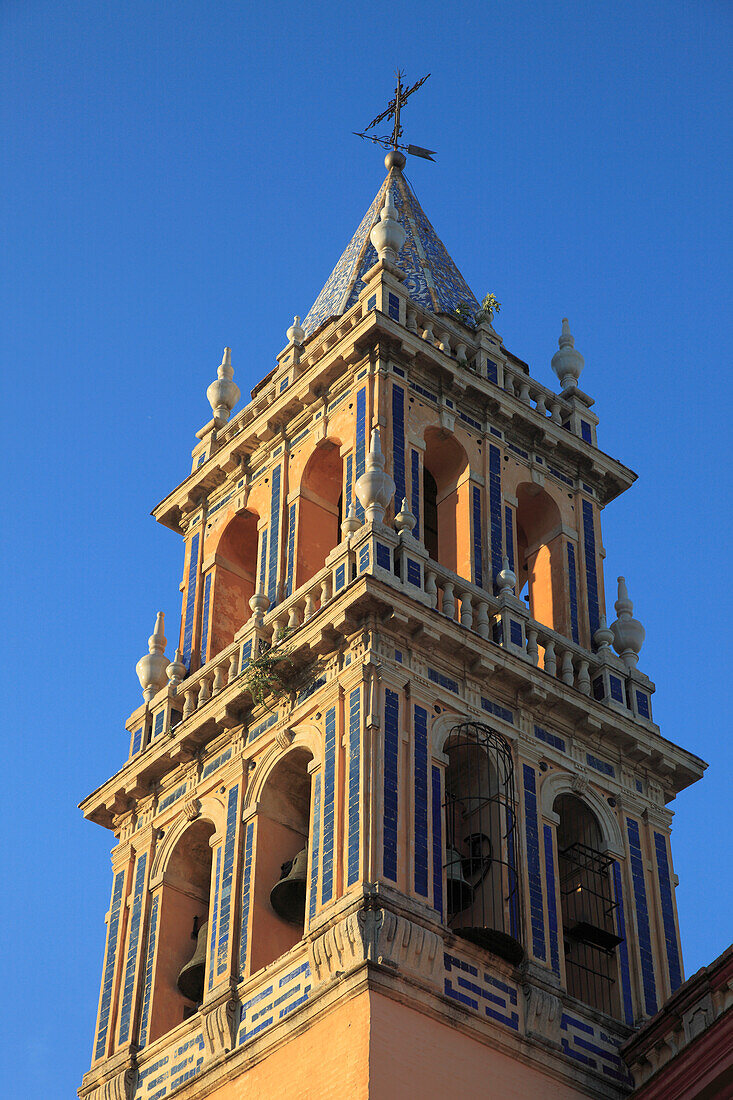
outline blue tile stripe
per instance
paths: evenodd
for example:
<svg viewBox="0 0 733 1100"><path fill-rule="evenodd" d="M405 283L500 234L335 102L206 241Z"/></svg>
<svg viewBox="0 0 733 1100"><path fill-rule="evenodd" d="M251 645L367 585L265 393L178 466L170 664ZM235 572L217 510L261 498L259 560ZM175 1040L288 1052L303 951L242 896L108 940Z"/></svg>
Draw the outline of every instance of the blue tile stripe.
<svg viewBox="0 0 733 1100"><path fill-rule="evenodd" d="M320 842L321 828L321 773L315 776L314 789L313 818L311 840L310 880L309 895L309 922L312 923L316 913L319 870Z"/></svg>
<svg viewBox="0 0 733 1100"><path fill-rule="evenodd" d="M397 693L386 688L385 695L385 715L384 774L383 871L384 877L397 882L397 833L398 811L398 759L399 737L399 701Z"/></svg>
<svg viewBox="0 0 733 1100"><path fill-rule="evenodd" d="M266 595L265 584L266 586L268 533L267 528L263 528L261 535L260 562L259 577L259 591Z"/></svg>
<svg viewBox="0 0 733 1100"><path fill-rule="evenodd" d="M443 918L443 852L441 775L440 768L434 765L431 770L432 802L432 844L433 866L433 906Z"/></svg>
<svg viewBox="0 0 733 1100"><path fill-rule="evenodd" d="M428 786L427 773L428 769L427 738L427 710L415 704L414 709L414 884L415 893L428 897Z"/></svg>
<svg viewBox="0 0 733 1100"><path fill-rule="evenodd" d="M344 507L343 511L346 516L351 505L354 501L353 488L353 454L349 453L346 458L346 463Z"/></svg>
<svg viewBox="0 0 733 1100"><path fill-rule="evenodd" d="M241 921L239 967L240 977L245 974L248 955L248 944L249 922L251 903L251 881L253 861L253 851L254 821L247 822L245 833L244 856L242 879L241 906Z"/></svg>
<svg viewBox="0 0 733 1100"><path fill-rule="evenodd" d="M141 1049L145 1047L147 1040L150 1006L152 991L152 983L157 931L159 900L157 893L153 900L148 933L148 940L146 956L145 977L139 1041L137 1046Z"/></svg>
<svg viewBox="0 0 733 1100"><path fill-rule="evenodd" d="M280 515L281 465L276 465L272 472L269 541L269 554L267 584L267 594L270 601L270 609L278 603L278 576L280 541L279 539Z"/></svg>
<svg viewBox="0 0 733 1100"><path fill-rule="evenodd" d="M126 1044L130 1038L132 1006L143 906L147 859L147 852L138 857L136 866L127 955L123 981L119 1036L119 1045Z"/></svg>
<svg viewBox="0 0 733 1100"><path fill-rule="evenodd" d="M490 443L489 450L489 498L490 520L489 524L492 582L490 588L496 590L496 578L502 567L501 475L501 454L499 448Z"/></svg>
<svg viewBox="0 0 733 1100"><path fill-rule="evenodd" d="M514 541L513 526L513 514L511 506L505 504L505 543L506 551L509 561L510 568L514 573L515 569Z"/></svg>
<svg viewBox="0 0 733 1100"><path fill-rule="evenodd" d="M210 571L206 576L204 586L202 626L200 652L200 666L204 665L207 659L208 639L210 612L210 603L212 580L212 572Z"/></svg>
<svg viewBox="0 0 733 1100"><path fill-rule="evenodd" d="M222 850L221 845L217 848L215 866L215 882L209 939L208 991L212 991L215 975L217 930L219 913L221 878L221 862Z"/></svg>
<svg viewBox="0 0 733 1100"><path fill-rule="evenodd" d="M392 418L393 440L393 469L392 474L395 484L394 508L397 513L400 509L402 501L406 496L405 461L404 397L404 389L393 382L392 387Z"/></svg>
<svg viewBox="0 0 733 1100"><path fill-rule="evenodd" d="M574 546L568 540L567 545L570 608L572 640L579 645L578 609L577 592L576 563Z"/></svg>
<svg viewBox="0 0 733 1100"><path fill-rule="evenodd" d="M638 822L631 818L626 818L637 922L637 926L646 1015L653 1016L657 1010L657 996L647 899Z"/></svg>
<svg viewBox="0 0 733 1100"><path fill-rule="evenodd" d="M482 587L483 583L482 554L482 527L481 504L481 495L480 490L477 486L473 486L472 491L472 513L473 535L474 575L474 582L478 587Z"/></svg>
<svg viewBox="0 0 733 1100"><path fill-rule="evenodd" d="M347 885L351 886L358 881L360 866L360 779L361 757L361 688L355 688L349 695L349 768L348 791L348 836Z"/></svg>
<svg viewBox="0 0 733 1100"><path fill-rule="evenodd" d="M189 561L187 578L186 597L184 616L183 647L182 659L188 669L190 669L193 639L198 573L198 565L200 536L198 532L192 537L189 553Z"/></svg>
<svg viewBox="0 0 733 1100"><path fill-rule="evenodd" d="M675 991L682 983L682 972L675 925L671 879L666 840L663 834L655 832L654 837L657 867L662 908L663 923L665 935L665 946L668 965L671 992Z"/></svg>
<svg viewBox="0 0 733 1100"><path fill-rule="evenodd" d="M411 510L416 519L416 525L413 531L413 535L419 539L421 534L420 518L421 512L420 496L421 492L420 457L420 452L416 449L411 449Z"/></svg>
<svg viewBox="0 0 733 1100"><path fill-rule="evenodd" d="M226 972L229 949L229 944L236 835L239 786L237 784L230 789L228 797L221 889L219 904L219 930L218 934L216 972L218 978Z"/></svg>
<svg viewBox="0 0 733 1100"><path fill-rule="evenodd" d="M295 544L296 512L296 504L294 501L290 506L289 510L288 529L287 570L285 591L287 597L291 596L293 591L294 575L294 564L295 556L294 552Z"/></svg>
<svg viewBox="0 0 733 1100"><path fill-rule="evenodd" d="M619 961L621 973L621 987L624 1017L626 1023L633 1027L634 1021L634 1015L631 988L629 954L627 939L621 869L618 861L613 861L612 868L615 900L617 904L616 911L616 918L617 934L621 939L619 946Z"/></svg>
<svg viewBox="0 0 733 1100"><path fill-rule="evenodd" d="M582 499L584 547L587 585L588 608L590 631L591 639L599 627L599 600L596 564L596 544L594 524L593 506L589 501Z"/></svg>
<svg viewBox="0 0 733 1100"><path fill-rule="evenodd" d="M551 966L556 975L560 976L559 941L559 928L557 911L555 865L554 857L552 827L546 823L543 827L544 839L545 869L545 876L547 896L548 924Z"/></svg>
<svg viewBox="0 0 733 1100"><path fill-rule="evenodd" d="M356 425L354 485L365 471L366 441L366 389L362 388L357 392L356 409ZM363 523L364 519L364 511L361 504L355 494L354 500L356 517Z"/></svg>
<svg viewBox="0 0 733 1100"><path fill-rule="evenodd" d="M529 765L523 764L525 823L528 871L532 952L534 957L542 961L546 961L545 931L544 926L541 866L539 843L536 780L535 772Z"/></svg>
<svg viewBox="0 0 733 1100"><path fill-rule="evenodd" d="M109 920L98 1025L94 1056L95 1060L104 1057L108 1030L114 975L118 944L121 908L125 876L125 871L119 871L114 875Z"/></svg>
<svg viewBox="0 0 733 1100"><path fill-rule="evenodd" d="M323 800L324 805L323 820L323 854L321 884L321 904L324 905L332 899L334 874L333 869L334 844L335 804L336 714L334 706L326 712L325 729L325 750Z"/></svg>
<svg viewBox="0 0 733 1100"><path fill-rule="evenodd" d="M507 806L506 812L507 828L507 862L509 870L509 882L510 894L509 898L510 920L510 931L512 936L518 940L524 939L520 928L519 909L520 886L518 880L518 875L515 848L515 818L512 810Z"/></svg>
<svg viewBox="0 0 733 1100"><path fill-rule="evenodd" d="M140 750L142 746L143 730L143 726L137 728L134 732L132 741L131 756L136 755Z"/></svg>

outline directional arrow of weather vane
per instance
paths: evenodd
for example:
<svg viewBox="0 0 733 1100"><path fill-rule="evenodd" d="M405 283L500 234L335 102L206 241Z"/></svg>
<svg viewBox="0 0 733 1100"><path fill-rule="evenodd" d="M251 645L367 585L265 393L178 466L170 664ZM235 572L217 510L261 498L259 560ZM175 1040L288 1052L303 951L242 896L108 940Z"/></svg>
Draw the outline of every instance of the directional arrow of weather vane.
<svg viewBox="0 0 733 1100"><path fill-rule="evenodd" d="M399 69L396 73L397 81L394 98L390 101L386 109L368 124L364 132L352 132L357 136L370 140L386 148L399 149L418 157L432 161L435 151L410 144L401 144L399 140L403 132L400 119L401 110L409 96L419 88L429 77L430 73L426 74L410 88L406 90L401 82L405 73ZM382 137L366 133L383 120L394 118L394 125L391 137Z"/></svg>

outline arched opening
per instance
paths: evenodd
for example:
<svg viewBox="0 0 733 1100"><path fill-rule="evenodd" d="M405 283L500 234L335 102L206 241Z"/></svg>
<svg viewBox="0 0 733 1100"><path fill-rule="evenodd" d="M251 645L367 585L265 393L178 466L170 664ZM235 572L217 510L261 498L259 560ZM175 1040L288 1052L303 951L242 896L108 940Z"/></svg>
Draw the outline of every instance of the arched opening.
<svg viewBox="0 0 733 1100"><path fill-rule="evenodd" d="M468 460L465 450L447 431L429 430L425 436L426 447L423 465L424 535L426 548L432 559L461 576L471 579L469 484L465 475L468 469Z"/></svg>
<svg viewBox="0 0 733 1100"><path fill-rule="evenodd" d="M258 514L247 509L233 517L222 534L216 548L213 575L213 592L210 616L210 641L207 647L202 645L208 660L232 642L236 633L251 616L249 601L256 588L258 541Z"/></svg>
<svg viewBox="0 0 733 1100"><path fill-rule="evenodd" d="M192 823L180 837L167 863L159 896L158 925L154 983L151 1004L148 1043L171 1030L195 1011L203 996L206 961L207 922L211 897L212 857L210 841L215 831L211 823L202 819ZM182 971L195 955L202 965L189 968L184 986L190 995L185 996L178 984Z"/></svg>
<svg viewBox="0 0 733 1100"><path fill-rule="evenodd" d="M445 791L446 847L446 891L449 927L455 932L517 965L522 959L519 882L515 836L516 814L512 756L508 745L501 736L482 723L465 723L452 729L446 748L448 759Z"/></svg>
<svg viewBox="0 0 733 1100"><path fill-rule="evenodd" d="M581 799L571 794L562 794L556 798L553 808L560 818L557 830L558 868L567 984L568 992L579 1000L609 1015L619 1016L619 1000L616 985L616 947L621 941L616 933L615 916L616 904L613 899L610 878L611 857L604 854L601 830L593 813Z"/></svg>
<svg viewBox="0 0 733 1100"><path fill-rule="evenodd" d="M327 439L317 447L306 464L300 484L297 553L296 588L306 582L322 568L328 555L341 541L341 524L343 517L343 466L338 443Z"/></svg>
<svg viewBox="0 0 733 1100"><path fill-rule="evenodd" d="M566 599L562 553L562 530L560 510L550 495L538 485L525 483L518 487L516 516L518 559L517 565L518 591L523 594L526 590L531 616L539 622L562 633L568 634L569 617Z"/></svg>
<svg viewBox="0 0 733 1100"><path fill-rule="evenodd" d="M251 971L255 972L289 950L303 938L310 822L310 778L308 767L311 757L307 750L295 749L284 756L269 775L258 802L251 941Z"/></svg>

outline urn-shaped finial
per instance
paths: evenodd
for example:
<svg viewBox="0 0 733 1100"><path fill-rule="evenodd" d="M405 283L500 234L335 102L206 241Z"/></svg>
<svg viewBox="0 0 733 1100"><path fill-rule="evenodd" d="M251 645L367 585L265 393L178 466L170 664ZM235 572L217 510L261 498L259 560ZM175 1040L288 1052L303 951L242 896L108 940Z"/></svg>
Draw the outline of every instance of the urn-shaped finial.
<svg viewBox="0 0 733 1100"><path fill-rule="evenodd" d="M408 505L407 499L403 497L400 510L395 516L394 523L396 529L400 534L404 531L411 534L417 523L417 518L411 512Z"/></svg>
<svg viewBox="0 0 733 1100"><path fill-rule="evenodd" d="M183 662L181 649L179 647L175 652L174 660L167 666L166 672L168 679L169 686L175 691L178 687L185 676L187 671L185 663Z"/></svg>
<svg viewBox="0 0 733 1100"><path fill-rule="evenodd" d="M601 614L598 628L594 634L592 640L599 653L607 655L610 651L610 647L614 639L613 631L608 627L606 617Z"/></svg>
<svg viewBox="0 0 733 1100"><path fill-rule="evenodd" d="M358 518L356 517L353 502L349 508L347 515L341 524L342 539L346 539L360 529L362 525Z"/></svg>
<svg viewBox="0 0 733 1100"><path fill-rule="evenodd" d="M618 580L618 598L614 605L618 617L610 628L613 633L613 644L616 651L624 661L629 671L636 667L639 653L642 647L645 637L645 631L643 625L632 616L633 604L629 597L625 579L622 575Z"/></svg>
<svg viewBox="0 0 733 1100"><path fill-rule="evenodd" d="M508 556L504 555L502 559L502 570L497 574L496 579L497 586L500 594L513 594L516 583L516 576L510 567Z"/></svg>
<svg viewBox="0 0 733 1100"><path fill-rule="evenodd" d="M375 428L372 432L370 447L365 464L365 471L355 483L355 492L364 510L368 522L381 522L395 490L395 484L392 478L385 470L385 458L382 452L379 431Z"/></svg>
<svg viewBox="0 0 733 1100"><path fill-rule="evenodd" d="M212 407L214 420L217 427L223 426L228 420L232 410L240 398L240 389L233 381L233 369L231 365L231 348L225 347L222 361L217 370L217 380L211 383L207 390L207 398Z"/></svg>
<svg viewBox="0 0 733 1100"><path fill-rule="evenodd" d="M399 254L405 241L406 231L398 220L397 210L392 200L391 187L388 187L385 197L385 202L380 214L380 219L371 230L370 239L378 254L379 259L397 263Z"/></svg>
<svg viewBox="0 0 733 1100"><path fill-rule="evenodd" d="M249 605L253 613L253 617L256 623L261 624L270 605L269 597L264 593L260 591L256 591L249 601Z"/></svg>
<svg viewBox="0 0 733 1100"><path fill-rule="evenodd" d="M288 342L299 346L303 344L305 340L305 332L300 322L301 320L300 316L294 315L293 324L287 329L286 334Z"/></svg>
<svg viewBox="0 0 733 1100"><path fill-rule="evenodd" d="M165 686L167 680L166 676L168 661L165 655L166 639L164 635L164 614L160 611L157 616L154 631L148 640L149 653L137 662L136 670L143 692L143 697L146 702L150 701L161 688Z"/></svg>
<svg viewBox="0 0 733 1100"><path fill-rule="evenodd" d="M570 332L568 318L563 318L561 335L559 339L559 349L554 355L551 362L552 368L559 379L562 391L575 386L584 367L584 357L576 350L574 339Z"/></svg>

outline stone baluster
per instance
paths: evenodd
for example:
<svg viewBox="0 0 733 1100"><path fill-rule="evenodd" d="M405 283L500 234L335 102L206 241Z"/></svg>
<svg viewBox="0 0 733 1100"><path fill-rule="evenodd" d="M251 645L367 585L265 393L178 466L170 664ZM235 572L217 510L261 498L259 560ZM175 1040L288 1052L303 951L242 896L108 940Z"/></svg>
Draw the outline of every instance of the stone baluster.
<svg viewBox="0 0 733 1100"><path fill-rule="evenodd" d="M536 629L528 627L526 632L527 636L527 654L532 663L536 666L538 663L539 658L538 643L538 633Z"/></svg>
<svg viewBox="0 0 733 1100"><path fill-rule="evenodd" d="M467 629L471 629L473 625L473 612L471 596L469 592L463 592L460 596L461 605L460 616L461 625Z"/></svg>
<svg viewBox="0 0 733 1100"><path fill-rule="evenodd" d="M269 597L261 592L255 592L249 601L249 605L253 613L253 617L255 624L261 626L263 622L264 616L270 605Z"/></svg>
<svg viewBox="0 0 733 1100"><path fill-rule="evenodd" d="M435 341L435 336L433 330L433 321L429 319L423 331L422 338L432 345L434 345Z"/></svg>
<svg viewBox="0 0 733 1100"><path fill-rule="evenodd" d="M301 624L300 607L295 602L291 606L287 623L287 629L290 631L297 629Z"/></svg>
<svg viewBox="0 0 733 1100"><path fill-rule="evenodd" d="M540 415L545 416L547 415L547 411L545 395L541 392L536 395L536 410Z"/></svg>
<svg viewBox="0 0 733 1100"><path fill-rule="evenodd" d="M211 697L211 687L209 677L204 677L201 681L198 695L197 706L200 707L206 703Z"/></svg>
<svg viewBox="0 0 733 1100"><path fill-rule="evenodd" d="M555 652L555 644L553 639L548 639L544 647L544 670L550 675L557 676L557 664Z"/></svg>
<svg viewBox="0 0 733 1100"><path fill-rule="evenodd" d="M505 369L504 374L504 388L507 393L514 395L515 393L515 387L514 380L511 374Z"/></svg>
<svg viewBox="0 0 733 1100"><path fill-rule="evenodd" d="M459 362L467 360L467 345L462 342L457 342L455 351L456 357Z"/></svg>
<svg viewBox="0 0 733 1100"><path fill-rule="evenodd" d="M591 684L589 672L589 662L582 658L579 662L577 680L576 686L580 693L587 696L590 695L591 688Z"/></svg>
<svg viewBox="0 0 733 1100"><path fill-rule="evenodd" d="M196 710L196 700L198 692L197 687L193 686L188 688L184 692L184 701L183 718L186 719Z"/></svg>
<svg viewBox="0 0 733 1100"><path fill-rule="evenodd" d="M489 639L490 627L488 613L488 606L483 600L479 600L478 603L476 617L476 632L484 639Z"/></svg>
<svg viewBox="0 0 733 1100"><path fill-rule="evenodd" d="M551 420L555 423L560 425L562 424L561 409L560 401L552 400L550 405L551 415Z"/></svg>
<svg viewBox="0 0 733 1100"><path fill-rule="evenodd" d="M520 379L519 394L519 399L526 404L530 405L530 390L528 381L524 378Z"/></svg>
<svg viewBox="0 0 733 1100"><path fill-rule="evenodd" d="M451 619L455 619L455 610L454 587L453 582L445 582L443 586L442 613Z"/></svg>
<svg viewBox="0 0 733 1100"><path fill-rule="evenodd" d="M214 672L213 687L213 694L215 694L222 690L226 685L226 673L227 671L225 662L221 661L216 667Z"/></svg>
<svg viewBox="0 0 733 1100"><path fill-rule="evenodd" d="M569 686L573 686L574 682L574 669L571 651L565 650L562 655L561 672L561 678L564 683Z"/></svg>
<svg viewBox="0 0 733 1100"><path fill-rule="evenodd" d="M316 602L319 586L316 586L308 592L306 596L304 617L304 621L308 621L312 617L316 610Z"/></svg>
<svg viewBox="0 0 733 1100"><path fill-rule="evenodd" d="M437 607L438 597L437 591L436 576L434 571L426 568L425 573L425 591L429 601L429 606L434 609Z"/></svg>
<svg viewBox="0 0 733 1100"><path fill-rule="evenodd" d="M240 656L241 652L239 648L231 655L229 660L228 679L228 683L232 683L236 678L238 674L240 661Z"/></svg>
<svg viewBox="0 0 733 1100"><path fill-rule="evenodd" d="M288 617L287 613L281 613L275 618L274 628L272 636L272 640L273 644L277 644L284 636L288 628Z"/></svg>
<svg viewBox="0 0 733 1100"><path fill-rule="evenodd" d="M417 314L416 310L412 308L408 308L406 318L406 328L412 332L417 332L418 328L417 323Z"/></svg>
<svg viewBox="0 0 733 1100"><path fill-rule="evenodd" d="M447 355L451 356L452 350L450 340L450 335L446 332L444 332L438 336L439 348Z"/></svg>
<svg viewBox="0 0 733 1100"><path fill-rule="evenodd" d="M321 606L325 605L332 597L332 576L329 571L324 577L321 588Z"/></svg>

